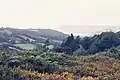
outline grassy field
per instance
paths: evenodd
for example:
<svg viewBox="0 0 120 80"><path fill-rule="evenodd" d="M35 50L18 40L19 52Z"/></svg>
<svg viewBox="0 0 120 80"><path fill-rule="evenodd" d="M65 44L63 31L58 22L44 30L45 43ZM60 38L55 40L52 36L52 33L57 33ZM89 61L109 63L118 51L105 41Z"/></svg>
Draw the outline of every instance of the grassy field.
<svg viewBox="0 0 120 80"><path fill-rule="evenodd" d="M29 50L33 50L36 46L33 44L14 44L14 45L19 47L23 49Z"/></svg>

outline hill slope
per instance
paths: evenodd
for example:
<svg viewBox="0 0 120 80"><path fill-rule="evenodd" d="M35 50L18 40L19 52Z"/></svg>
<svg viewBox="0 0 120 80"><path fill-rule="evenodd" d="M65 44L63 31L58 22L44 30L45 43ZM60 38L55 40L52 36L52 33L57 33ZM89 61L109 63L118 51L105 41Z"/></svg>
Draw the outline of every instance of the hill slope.
<svg viewBox="0 0 120 80"><path fill-rule="evenodd" d="M50 29L22 29L8 28L0 28L0 42L4 42L15 43L36 43L41 42L42 43L49 38L51 41L52 42L53 41L54 42L58 42L64 40L68 35L61 32Z"/></svg>

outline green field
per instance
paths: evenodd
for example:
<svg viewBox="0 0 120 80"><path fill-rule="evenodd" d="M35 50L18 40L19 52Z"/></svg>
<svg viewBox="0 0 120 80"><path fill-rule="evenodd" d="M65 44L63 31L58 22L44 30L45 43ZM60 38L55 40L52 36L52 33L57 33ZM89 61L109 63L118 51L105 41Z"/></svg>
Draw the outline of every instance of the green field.
<svg viewBox="0 0 120 80"><path fill-rule="evenodd" d="M14 44L14 45L19 47L23 49L30 50L32 50L36 47L35 44Z"/></svg>

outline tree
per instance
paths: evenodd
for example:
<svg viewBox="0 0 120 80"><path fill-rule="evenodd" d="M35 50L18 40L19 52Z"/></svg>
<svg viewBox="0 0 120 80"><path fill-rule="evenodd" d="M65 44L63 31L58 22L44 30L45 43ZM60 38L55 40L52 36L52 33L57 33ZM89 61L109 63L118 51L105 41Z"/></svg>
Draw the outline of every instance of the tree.
<svg viewBox="0 0 120 80"><path fill-rule="evenodd" d="M69 35L68 38L64 41L63 42L61 45L61 47L70 46L72 45L70 44L74 41L74 37L72 33L70 37Z"/></svg>
<svg viewBox="0 0 120 80"><path fill-rule="evenodd" d="M66 51L69 52L66 50L70 50L70 52L73 52L80 48L79 43L80 45L80 37L78 35L75 39L72 33L69 37L68 35L68 38L64 41L63 42L61 45L62 48L66 48L62 50L65 50L66 53Z"/></svg>
<svg viewBox="0 0 120 80"><path fill-rule="evenodd" d="M85 50L89 49L89 47L90 47L92 43L90 37L84 37L81 41L80 43L83 47Z"/></svg>
<svg viewBox="0 0 120 80"><path fill-rule="evenodd" d="M120 45L120 40L118 36L117 38L117 35L113 32L103 32L100 36L102 37L98 39L100 40L95 41L94 44L95 45L99 48L99 51L105 51L103 50L108 49L112 47Z"/></svg>
<svg viewBox="0 0 120 80"><path fill-rule="evenodd" d="M50 45L50 39L48 38L45 42L44 44L47 46Z"/></svg>
<svg viewBox="0 0 120 80"><path fill-rule="evenodd" d="M73 40L71 47L73 52L74 51L75 51L80 48L80 37L78 35L75 40L74 38L74 42Z"/></svg>
<svg viewBox="0 0 120 80"><path fill-rule="evenodd" d="M94 54L98 52L99 50L96 45L91 45L91 46L86 52L86 54Z"/></svg>
<svg viewBox="0 0 120 80"><path fill-rule="evenodd" d="M85 50L80 44L80 48L73 52L75 55L85 55Z"/></svg>

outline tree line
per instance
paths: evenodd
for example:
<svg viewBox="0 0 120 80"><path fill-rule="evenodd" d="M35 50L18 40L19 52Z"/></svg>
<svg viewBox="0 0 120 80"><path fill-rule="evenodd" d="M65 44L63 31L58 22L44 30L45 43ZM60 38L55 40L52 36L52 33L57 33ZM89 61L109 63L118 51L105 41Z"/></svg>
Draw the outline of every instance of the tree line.
<svg viewBox="0 0 120 80"><path fill-rule="evenodd" d="M88 36L81 38L83 37L77 36L77 37L72 34L71 35L67 37L67 39L63 41L61 45L56 47L54 50L54 51L59 52L63 52L69 54L84 55L90 54L94 54L98 52L104 51L111 48L112 47L116 47L120 45L120 32L115 33L115 32L110 31L108 32L102 32L101 34L95 35L91 37L86 37Z"/></svg>

